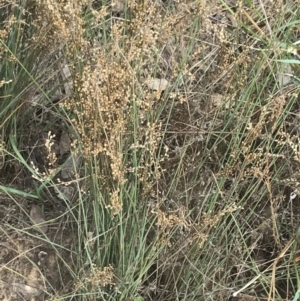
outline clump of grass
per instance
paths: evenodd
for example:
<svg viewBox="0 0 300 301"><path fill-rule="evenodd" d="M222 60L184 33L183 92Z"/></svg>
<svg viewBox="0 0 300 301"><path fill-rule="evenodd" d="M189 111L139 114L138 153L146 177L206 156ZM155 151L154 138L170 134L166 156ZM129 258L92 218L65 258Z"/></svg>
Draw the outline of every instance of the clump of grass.
<svg viewBox="0 0 300 301"><path fill-rule="evenodd" d="M9 145L6 152L12 162L22 165L26 172L35 177L38 194L45 190L50 194L69 182L56 178L62 168L54 149L55 137L51 136L41 164L33 168L18 148L27 147L19 129L25 121L32 120L32 105L23 110L29 94L36 96L34 105L49 114L42 122L48 130L60 133L61 122L73 132L72 151L74 170L72 182L77 192L72 200L60 194L72 221L69 226L76 237L76 264L72 271L74 286L60 297L69 298L75 295L83 300L134 300L140 298L147 300L193 300L226 299L245 285L244 293L252 298L273 297L279 300L296 294L296 267L288 264L295 250L282 251L297 228L298 206L287 202L290 192L298 192L298 165L299 161L297 119L299 86L291 81L284 88L278 78L282 71L280 61L296 54L292 46L299 31L296 20L300 12L292 1L278 6L250 1L233 4L228 1L188 1L184 3L145 0L141 3L131 0L123 3L116 1L38 2L30 1L14 7L13 2L3 1L3 25L0 52L4 63L0 72L5 74L0 88L3 92L2 115L3 140ZM148 83L154 80L163 80L168 83L164 89L155 89ZM69 78L57 83L56 77L61 78L60 65L70 70ZM273 264L279 256L283 260L280 269ZM74 157L81 157L84 163L80 169ZM8 139L12 129L16 137ZM71 91L66 91L66 83L72 87ZM26 47L29 40L34 47ZM39 75L42 66L46 70ZM280 8L281 14L274 13Z"/></svg>

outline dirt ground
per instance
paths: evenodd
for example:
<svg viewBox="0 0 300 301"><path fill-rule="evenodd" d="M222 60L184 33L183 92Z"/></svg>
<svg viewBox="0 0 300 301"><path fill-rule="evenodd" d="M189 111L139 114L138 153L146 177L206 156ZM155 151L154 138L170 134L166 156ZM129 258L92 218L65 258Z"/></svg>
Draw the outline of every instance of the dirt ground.
<svg viewBox="0 0 300 301"><path fill-rule="evenodd" d="M68 269L72 270L72 268L76 263L76 254L72 251L74 242L71 234L69 230L63 226L64 217L61 212L51 210L49 214L48 210L51 208L47 206L46 217L56 221L49 225L47 233L42 233L33 227L30 222L29 213L32 201L25 199L9 199L6 195L1 195L0 206L1 206L0 217L1 222L0 233L0 262L1 266L0 271L0 300L43 300L58 293L61 297L64 290L70 290L69 283L71 279L71 275Z"/></svg>
<svg viewBox="0 0 300 301"><path fill-rule="evenodd" d="M61 297L65 291L69 291L72 287L67 284L72 285L70 272L74 264L74 259L76 255L73 251L73 240L70 230L63 226L65 218L61 212L51 210L50 206L45 205L46 220L51 220L55 222L49 224L47 234L42 233L31 225L29 215L30 207L34 204L32 200L22 199L9 199L6 195L1 195L0 204L0 218L1 222L0 231L0 300L49 300L58 293Z"/></svg>
<svg viewBox="0 0 300 301"><path fill-rule="evenodd" d="M59 198L57 193L51 189L46 190L40 198L35 199L14 194L0 192L0 296L0 300L20 301L29 300L51 300L58 296L62 297L66 293L74 290L74 278L72 274L76 265L75 240L73 235L74 231L70 219L71 215L66 204ZM32 178L27 169L17 161L8 162L0 174L0 181L1 185L36 195L35 187L41 184ZM28 140L28 147L29 151L22 154L28 162L32 159L40 169L47 165L47 151L44 145L46 133L40 133L38 137L34 131L30 131L31 135ZM46 223L46 233L40 231L40 226L34 225L30 216L33 206L38 206L43 213ZM68 192L74 191L74 188L69 188Z"/></svg>

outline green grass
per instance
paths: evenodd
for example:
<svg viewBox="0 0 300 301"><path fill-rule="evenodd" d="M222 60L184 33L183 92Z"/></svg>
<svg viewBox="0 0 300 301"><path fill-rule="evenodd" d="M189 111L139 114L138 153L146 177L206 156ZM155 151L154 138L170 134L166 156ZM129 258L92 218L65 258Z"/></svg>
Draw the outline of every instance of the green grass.
<svg viewBox="0 0 300 301"><path fill-rule="evenodd" d="M211 12L207 6L201 14L196 5L188 10L175 4L164 5L156 1L158 12L147 11L149 2L137 8L127 5L124 12L105 14L97 20L95 12L110 2L96 1L93 6L83 8L84 34L77 34L83 40L74 46L72 39L61 42L52 51L42 46L42 39L32 48L24 42L37 34L39 29L28 12L32 3L25 1L20 4L25 10L0 5L2 22L13 14L17 19L4 39L0 39L2 60L0 74L8 83L0 87L0 119L2 138L5 142L6 165L1 171L1 190L23 208L23 200L19 197L37 199L47 209L62 205L65 209L49 221L54 232L62 227L73 236L72 245L66 246L14 226L10 228L47 242L58 255L61 249L72 253L72 264L61 254L58 272L60 285L55 287L48 281L49 294L60 300L225 300L244 287L236 299L298 300L299 277L294 256L297 250L295 237L299 223L299 207L296 199L289 201L290 192L299 190L298 128L299 94L297 43L299 32L299 8L292 0L280 7L280 13L270 6L244 1L245 12L220 0L220 12ZM58 145L62 124L73 131L77 139L76 150L84 157L82 166L75 165L75 177L67 184L77 192L70 198L54 191L61 190L59 179L62 163L57 164L53 175L47 163L47 152L40 147L43 135L50 131L59 134L53 139ZM61 67L65 64L72 70L73 90L71 95L64 95ZM146 78L166 78L171 84L161 93L150 90L145 84ZM293 64L294 76L286 87L281 86L278 80L283 64ZM115 215L112 202L114 195L123 206ZM112 266L113 278L106 283L104 269ZM95 152L99 144L106 149L87 156L85 152L89 147ZM141 35L140 28L149 35L157 33L156 39ZM232 25L228 14L235 16L238 27ZM178 22L174 24L166 18L178 16ZM227 18L228 26L222 25L218 18ZM66 282L63 270L70 271ZM39 126L33 116L41 116ZM31 158L40 170L35 170L31 163ZM56 27L56 35L63 34ZM221 103L214 100L221 95ZM106 102L114 105L106 109ZM63 9L58 5L56 14ZM87 103L95 106L88 110ZM5 178L9 173L15 176Z"/></svg>

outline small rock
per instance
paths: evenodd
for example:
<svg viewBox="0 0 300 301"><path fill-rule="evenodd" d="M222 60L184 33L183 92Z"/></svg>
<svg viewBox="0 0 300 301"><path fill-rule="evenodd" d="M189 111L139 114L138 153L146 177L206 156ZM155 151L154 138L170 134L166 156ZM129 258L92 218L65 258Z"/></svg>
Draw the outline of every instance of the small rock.
<svg viewBox="0 0 300 301"><path fill-rule="evenodd" d="M47 232L48 228L49 227L45 224L45 216L41 209L38 205L33 205L31 209L30 214L31 220L35 227L41 231L45 233Z"/></svg>

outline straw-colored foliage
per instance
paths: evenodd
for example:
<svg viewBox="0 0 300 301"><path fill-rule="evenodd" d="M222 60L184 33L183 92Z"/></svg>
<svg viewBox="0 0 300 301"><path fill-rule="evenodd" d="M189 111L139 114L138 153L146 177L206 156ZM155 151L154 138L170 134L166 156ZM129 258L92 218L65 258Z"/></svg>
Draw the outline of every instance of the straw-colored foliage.
<svg viewBox="0 0 300 301"><path fill-rule="evenodd" d="M0 228L0 288L3 300L42 298L50 300L228 300L232 296L238 300L290 300L299 290L297 247L300 208L297 202L300 187L299 112L299 1L293 0L209 0L164 1L160 0L43 0L0 0L0 187L2 192L3 224ZM33 224L29 208L35 208L43 217L43 226L48 231L37 231L38 223Z"/></svg>

